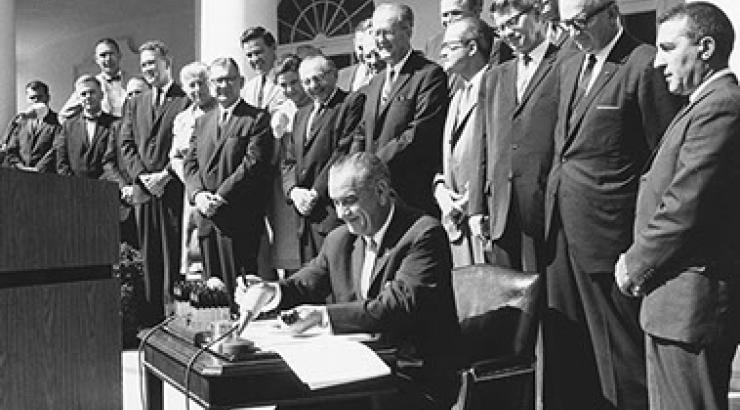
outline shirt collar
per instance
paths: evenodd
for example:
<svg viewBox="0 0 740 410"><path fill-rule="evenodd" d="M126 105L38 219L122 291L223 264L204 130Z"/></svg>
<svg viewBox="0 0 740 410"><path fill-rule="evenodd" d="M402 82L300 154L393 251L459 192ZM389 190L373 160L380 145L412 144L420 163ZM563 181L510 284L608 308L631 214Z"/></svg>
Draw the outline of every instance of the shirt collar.
<svg viewBox="0 0 740 410"><path fill-rule="evenodd" d="M102 113L102 109L101 109L96 112L89 115L83 112L83 116L86 120L90 120L92 121L97 120Z"/></svg>
<svg viewBox="0 0 740 410"><path fill-rule="evenodd" d="M120 69L116 74L112 76L104 72L100 72L98 76L98 78L107 82L115 82L113 81L121 82L122 80L122 72Z"/></svg>
<svg viewBox="0 0 740 410"><path fill-rule="evenodd" d="M386 219L384 223L381 227L376 233L372 235L372 239L374 240L377 247L379 248L382 243L382 241L389 226L391 220L393 216L395 208L395 204L391 204L391 208ZM366 244L367 244L370 238L366 236L363 236Z"/></svg>
<svg viewBox="0 0 740 410"><path fill-rule="evenodd" d="M219 110L220 116L224 116L223 115L224 112L228 113L226 117L227 119L230 118L236 105L243 99L240 97L233 103L228 107L223 107L219 105Z"/></svg>
<svg viewBox="0 0 740 410"><path fill-rule="evenodd" d="M319 108L324 107L332 100L337 92L338 87L337 89L336 85L335 87L326 100L322 102L317 101L319 100L314 100L314 108L318 110Z"/></svg>
<svg viewBox="0 0 740 410"><path fill-rule="evenodd" d="M690 94L689 98L689 102L693 103L700 95L703 90L712 82L724 76L728 75L732 75L732 72L729 67L720 70L716 72L704 81Z"/></svg>
<svg viewBox="0 0 740 410"><path fill-rule="evenodd" d="M484 72L489 68L489 65L484 65L481 69L472 76L469 80L465 81L465 86L470 88L469 93L474 96L478 95L479 90L481 85Z"/></svg>
<svg viewBox="0 0 740 410"><path fill-rule="evenodd" d="M173 84L174 83L172 79L169 79L171 80L162 87L160 87L164 95L166 96L169 90Z"/></svg>
<svg viewBox="0 0 740 410"><path fill-rule="evenodd" d="M547 40L543 40L542 42L528 53L531 59L529 66L534 67L538 67L544 56L550 44Z"/></svg>
<svg viewBox="0 0 740 410"><path fill-rule="evenodd" d="M396 64L392 66L392 68L395 74L393 74L397 77L401 70L404 65L409 58L413 50L410 48L409 50L403 58Z"/></svg>

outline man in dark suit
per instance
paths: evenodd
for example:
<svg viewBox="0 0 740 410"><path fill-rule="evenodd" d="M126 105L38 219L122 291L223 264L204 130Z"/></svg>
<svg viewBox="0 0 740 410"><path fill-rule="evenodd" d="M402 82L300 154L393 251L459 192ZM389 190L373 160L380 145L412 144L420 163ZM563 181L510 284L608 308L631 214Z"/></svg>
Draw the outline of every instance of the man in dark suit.
<svg viewBox="0 0 740 410"><path fill-rule="evenodd" d="M449 407L456 395L455 368L459 351L455 348L459 334L450 276L451 261L445 233L438 221L396 201L391 191L389 170L377 157L368 153L358 153L337 160L331 167L329 177L329 192L338 214L346 224L328 235L318 256L294 275L276 285L240 287L237 298L243 311L255 311L256 302L269 300L264 309L286 309L302 304L297 309L300 319L292 328L299 333L313 326L329 326L333 333L371 332L382 334L385 339L398 345L400 354L412 354L415 359L423 359L423 370L417 379L438 401L440 408ZM397 408L415 408L397 403Z"/></svg>
<svg viewBox="0 0 740 410"><path fill-rule="evenodd" d="M493 67L486 73L481 93L479 131L485 148L479 151L482 162L475 180L471 185L471 212L479 216L471 217L471 230L492 240L492 263L525 271L545 272L544 211L545 187L553 153L553 132L557 119L557 108L559 96L557 63L562 57L560 49L546 39L547 23L536 0L524 0L513 2L506 0L494 0L491 6L492 16L501 36L517 54L517 58Z"/></svg>
<svg viewBox="0 0 740 410"><path fill-rule="evenodd" d="M677 115L666 131L649 170L641 179L637 205L633 244L617 262L615 276L620 289L628 296L644 296L639 321L646 334L647 374L650 409L727 409L731 365L740 334L740 279L738 275L740 218L735 208L740 199L737 188L740 182L740 87L727 65L735 37L730 20L718 7L705 2L675 6L661 17L657 39L658 51L654 65L662 69L670 92L689 97L689 102Z"/></svg>
<svg viewBox="0 0 740 410"><path fill-rule="evenodd" d="M547 270L548 312L545 321L545 402L554 408L590 408L647 409L643 335L637 320L639 301L622 296L614 282L613 271L617 257L632 243L632 227L639 173L676 110L677 105L668 92L659 72L652 67L655 47L639 43L622 29L618 8L612 0L561 0L560 6L561 21L581 51L563 61L560 67L560 97L553 162L546 193L546 235L553 254Z"/></svg>
<svg viewBox="0 0 740 410"><path fill-rule="evenodd" d="M139 47L142 75L152 88L128 101L121 129L121 150L127 171L134 182L133 199L144 265L145 296L147 304L145 322L154 323L164 318L166 304L170 299L172 286L179 276L183 186L170 167L169 158L173 135L172 129L175 116L189 104L189 100L179 86L173 82L171 72L172 62L165 44L159 41L148 41Z"/></svg>
<svg viewBox="0 0 740 410"><path fill-rule="evenodd" d="M299 70L301 80L307 93L313 100L313 104L304 106L297 112L293 131L287 144L282 168L283 190L300 218L297 234L299 239L301 263L308 262L317 255L327 233L340 224L328 195L328 175L329 167L334 159L348 152L349 142L346 137L350 136L359 122L363 110L364 94L359 93L349 94L336 86L337 78L336 68L330 59L320 55L306 58L302 61Z"/></svg>
<svg viewBox="0 0 740 410"><path fill-rule="evenodd" d="M380 56L387 64L385 70L371 80L366 92L367 98L359 134L351 152L363 150L374 153L390 167L395 188L400 198L408 204L434 215L439 213L432 196L431 178L441 165L441 149L442 134L448 103L446 76L440 66L426 59L411 49L411 38L413 23L413 13L408 6L395 3L384 3L377 6L373 15L372 27Z"/></svg>
<svg viewBox="0 0 740 410"><path fill-rule="evenodd" d="M265 111L250 105L239 97L244 80L235 61L230 58L218 58L209 66L209 80L219 107L206 113L196 121L188 153L184 163L184 173L190 199L199 211L198 236L206 274L210 277L221 278L230 294L236 289L236 275L257 272L257 257L260 237L263 231L266 202L271 191L270 164L274 144L270 124L269 114Z"/></svg>
<svg viewBox="0 0 740 410"><path fill-rule="evenodd" d="M56 159L57 174L99 179L103 175L105 170L115 166L115 152L110 151L109 139L114 139L119 130L119 118L102 111L101 103L103 98L102 87L99 80L93 75L83 75L75 83L76 104L80 106L81 110L77 115L66 120L55 143L57 152Z"/></svg>
<svg viewBox="0 0 740 410"><path fill-rule="evenodd" d="M26 84L26 95L29 107L14 117L8 127L7 135L5 136L0 148L5 153L5 165L20 170L35 172L53 172L55 167L55 151L53 147L53 143L61 128L56 113L48 107L50 97L48 86L43 82L35 80Z"/></svg>

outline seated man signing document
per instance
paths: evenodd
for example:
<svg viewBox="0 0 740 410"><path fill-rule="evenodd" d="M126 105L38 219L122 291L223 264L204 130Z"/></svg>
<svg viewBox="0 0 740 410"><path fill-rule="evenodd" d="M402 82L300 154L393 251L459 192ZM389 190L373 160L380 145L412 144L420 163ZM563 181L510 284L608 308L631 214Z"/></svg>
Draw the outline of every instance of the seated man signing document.
<svg viewBox="0 0 740 410"><path fill-rule="evenodd" d="M386 166L373 154L363 152L340 158L330 167L328 190L338 215L346 223L328 234L318 256L291 277L270 285L240 286L237 290L236 299L243 309L251 310L256 301L267 301L266 309L277 308L283 310L298 306L299 320L290 327L299 333L313 326L329 326L334 334L362 332L380 333L384 339L399 347L399 356L423 360L422 371L414 378L435 400L436 404L449 407L456 395L455 370L458 354L457 343L459 331L451 284L451 256L445 232L437 220L398 202L390 185L390 175Z"/></svg>

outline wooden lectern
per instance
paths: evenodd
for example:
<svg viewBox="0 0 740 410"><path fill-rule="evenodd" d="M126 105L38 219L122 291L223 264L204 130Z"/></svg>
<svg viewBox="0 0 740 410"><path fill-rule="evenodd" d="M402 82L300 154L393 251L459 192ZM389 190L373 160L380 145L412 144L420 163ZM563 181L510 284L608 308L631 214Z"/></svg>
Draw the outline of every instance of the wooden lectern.
<svg viewBox="0 0 740 410"><path fill-rule="evenodd" d="M0 409L121 409L121 353L120 284L112 275L112 264L118 259L118 190L114 183L48 174L38 174L0 168Z"/></svg>

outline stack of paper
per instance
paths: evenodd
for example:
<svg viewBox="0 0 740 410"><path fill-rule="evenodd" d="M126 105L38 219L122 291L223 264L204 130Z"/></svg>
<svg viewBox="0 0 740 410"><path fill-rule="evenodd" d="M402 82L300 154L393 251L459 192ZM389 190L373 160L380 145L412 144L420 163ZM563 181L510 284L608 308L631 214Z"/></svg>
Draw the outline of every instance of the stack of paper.
<svg viewBox="0 0 740 410"><path fill-rule="evenodd" d="M367 346L362 343L339 338L321 337L312 339L310 343L291 343L272 345L273 350L282 356L285 361L301 381L313 389L318 389L378 377L390 375L392 370Z"/></svg>

